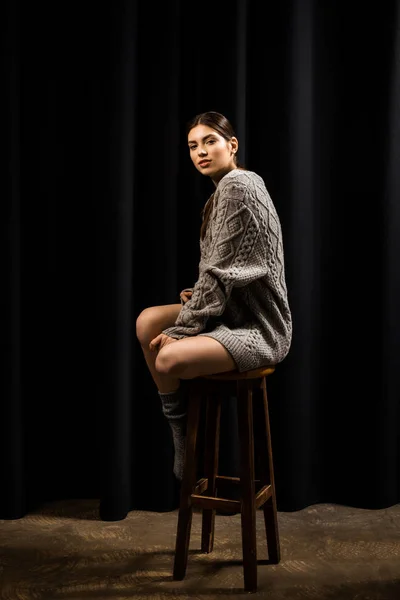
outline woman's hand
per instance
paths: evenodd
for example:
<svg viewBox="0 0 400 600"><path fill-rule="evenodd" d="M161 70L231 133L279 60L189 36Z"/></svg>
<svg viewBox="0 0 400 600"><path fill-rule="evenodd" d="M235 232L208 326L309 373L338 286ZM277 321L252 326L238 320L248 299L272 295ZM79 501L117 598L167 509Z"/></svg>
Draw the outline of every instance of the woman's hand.
<svg viewBox="0 0 400 600"><path fill-rule="evenodd" d="M176 339L168 336L162 333L155 338L151 341L149 345L149 349L152 351L159 351L165 346L171 343L179 341Z"/></svg>
<svg viewBox="0 0 400 600"><path fill-rule="evenodd" d="M180 297L184 304L185 303L192 297L192 291L184 290L180 293Z"/></svg>

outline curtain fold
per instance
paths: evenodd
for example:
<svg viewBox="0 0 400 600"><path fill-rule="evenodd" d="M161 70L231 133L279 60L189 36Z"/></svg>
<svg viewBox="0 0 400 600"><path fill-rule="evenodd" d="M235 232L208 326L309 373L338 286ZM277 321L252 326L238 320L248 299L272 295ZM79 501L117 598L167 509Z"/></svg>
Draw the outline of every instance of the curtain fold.
<svg viewBox="0 0 400 600"><path fill-rule="evenodd" d="M4 365L1 390L0 518L19 518L42 503L68 497L98 497L102 520L120 520L131 510L171 511L178 506L178 489L172 471L174 445L135 332L136 317L148 306L179 302L179 291L196 282L199 254L200 213L214 186L195 171L188 155L185 124L194 114L213 109L229 117L239 138L239 160L263 177L280 216L284 239L287 284L293 316L293 343L290 353L268 382L278 504L278 510L298 510L319 501L380 509L399 503L400 305L400 174L400 18L398 1L392 0L374 11L341 2L321 4L311 0L264 4L252 0L215 3L212 18L180 0L156 8L148 3L122 0L103 10L81 5L79 19L72 9L25 6L7 0L3 24L5 106L2 115L8 159L2 186L5 260L2 301ZM233 398L222 410L221 461L225 474L238 474L237 427Z"/></svg>
<svg viewBox="0 0 400 600"><path fill-rule="evenodd" d="M98 273L96 298L100 299L101 310L98 321L100 346L102 350L102 375L98 392L101 408L98 418L98 445L102 451L100 456L101 472L100 514L103 520L118 520L125 517L133 503L132 456L131 440L133 435L132 404L132 381L135 366L133 339L134 330L133 299L136 287L133 269L134 195L134 189L137 173L135 169L136 145L135 141L136 123L135 91L137 83L137 49L135 41L137 36L137 5L131 2L123 5L120 10L115 9L110 16L111 29L109 45L109 52L112 59L109 72L109 85L109 149L107 165L108 194L103 196L102 211L97 220L97 256L103 256L103 266ZM97 212L96 202L93 202L93 215Z"/></svg>
<svg viewBox="0 0 400 600"><path fill-rule="evenodd" d="M2 298L4 367L1 390L0 415L0 449L2 477L5 491L3 511L8 518L18 517L26 511L26 491L24 477L24 447L21 366L21 257L20 160L20 41L18 33L19 1L7 7L4 21L6 25L3 40L5 87L7 91L4 104L5 140L8 152L7 170L4 174L4 196L7 200L3 216L5 225L2 237L6 268L3 272L3 291Z"/></svg>

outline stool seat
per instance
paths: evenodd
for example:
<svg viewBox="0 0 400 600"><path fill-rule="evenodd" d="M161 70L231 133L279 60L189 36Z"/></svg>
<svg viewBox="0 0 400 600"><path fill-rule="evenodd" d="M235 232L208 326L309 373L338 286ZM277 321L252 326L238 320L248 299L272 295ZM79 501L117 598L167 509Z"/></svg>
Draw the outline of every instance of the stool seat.
<svg viewBox="0 0 400 600"><path fill-rule="evenodd" d="M216 511L234 514L241 513L241 521L244 582L245 591L257 591L256 509L263 508L269 563L278 564L280 559L276 498L266 382L266 378L275 371L275 366L266 366L261 368L243 372L233 371L202 376L185 382L188 386L188 414L185 455L177 528L173 578L180 581L184 578L187 566L193 507L198 506L202 512L202 530L201 551L207 553L212 552ZM240 452L240 477L226 476L218 473L221 406L223 399L236 397L237 418ZM204 447L202 461L202 475L198 479L201 409L206 408ZM232 488L236 490L236 498L229 497L225 492ZM257 413L253 420L253 411Z"/></svg>
<svg viewBox="0 0 400 600"><path fill-rule="evenodd" d="M265 377L271 374L275 371L275 366L268 366L242 372L235 370L216 374L208 375L204 375L203 378L205 379L223 381L228 381L247 379L256 379Z"/></svg>

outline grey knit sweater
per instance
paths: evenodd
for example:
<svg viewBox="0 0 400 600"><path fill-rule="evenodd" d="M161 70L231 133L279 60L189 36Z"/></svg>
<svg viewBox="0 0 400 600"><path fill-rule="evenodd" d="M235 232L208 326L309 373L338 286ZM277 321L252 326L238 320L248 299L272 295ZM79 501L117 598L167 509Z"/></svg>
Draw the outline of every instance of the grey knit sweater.
<svg viewBox="0 0 400 600"><path fill-rule="evenodd" d="M275 208L262 178L253 171L234 169L224 176L219 182L214 193L213 206L204 239L200 241L200 258L198 279L194 286L192 296L182 307L174 326L164 330L164 334L177 339L200 335L216 338L229 352L240 372L281 362L289 352L292 335L292 322L286 287L281 225Z"/></svg>

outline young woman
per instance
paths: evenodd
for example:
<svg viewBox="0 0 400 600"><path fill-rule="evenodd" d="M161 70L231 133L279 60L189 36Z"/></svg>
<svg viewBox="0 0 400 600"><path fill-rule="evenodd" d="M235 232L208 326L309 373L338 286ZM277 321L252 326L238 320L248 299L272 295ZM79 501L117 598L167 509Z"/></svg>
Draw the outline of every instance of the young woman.
<svg viewBox="0 0 400 600"><path fill-rule="evenodd" d="M216 188L203 209L203 218L200 234L200 258L198 279L193 288L184 289L180 295L181 303L147 308L138 316L136 332L148 366L160 394L163 411L171 426L175 449L174 473L179 480L182 475L186 421L186 407L180 384L181 379L191 379L203 375L236 370L240 372L281 362L289 352L292 335L292 322L286 287L282 235L279 218L262 178L257 174L238 165L237 161L238 141L230 122L218 112L206 112L195 117L187 126L188 143L191 160L199 172L211 178Z"/></svg>

